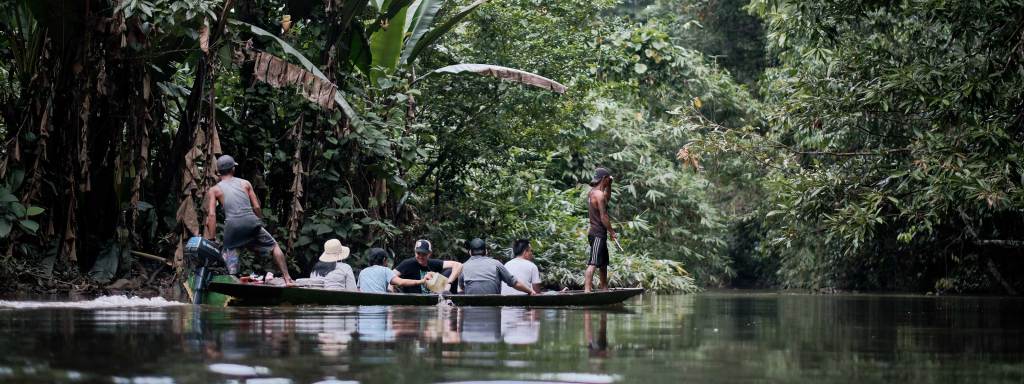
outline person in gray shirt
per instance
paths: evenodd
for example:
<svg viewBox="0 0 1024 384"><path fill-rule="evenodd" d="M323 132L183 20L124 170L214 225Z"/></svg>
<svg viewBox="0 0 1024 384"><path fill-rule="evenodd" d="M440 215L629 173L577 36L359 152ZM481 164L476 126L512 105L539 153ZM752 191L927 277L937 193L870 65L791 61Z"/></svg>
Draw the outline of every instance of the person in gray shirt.
<svg viewBox="0 0 1024 384"><path fill-rule="evenodd" d="M228 268L229 274L234 275L240 272L238 250L248 248L265 255L272 255L275 263L279 269L286 284L291 286L294 282L290 276L283 251L269 232L264 228L260 203L250 182L234 176L237 163L230 155L222 155L216 160L220 181L207 191L205 238L214 241L216 233L216 207L219 202L225 213L225 221L223 241L224 250L222 256Z"/></svg>
<svg viewBox="0 0 1024 384"><path fill-rule="evenodd" d="M507 268L498 261L488 256L485 242L481 239L475 238L469 242L470 257L468 261L463 264L462 277L465 294L501 294L501 281L516 289L531 295L537 294L532 288L519 281L509 272Z"/></svg>

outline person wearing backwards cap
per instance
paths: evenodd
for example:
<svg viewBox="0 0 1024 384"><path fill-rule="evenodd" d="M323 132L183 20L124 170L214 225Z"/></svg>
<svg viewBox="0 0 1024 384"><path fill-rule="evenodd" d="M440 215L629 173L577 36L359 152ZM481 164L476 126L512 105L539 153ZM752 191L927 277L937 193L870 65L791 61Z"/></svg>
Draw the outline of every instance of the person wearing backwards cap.
<svg viewBox="0 0 1024 384"><path fill-rule="evenodd" d="M414 249L415 256L407 259L398 264L395 268L395 272L400 278L408 280L418 280L426 278L429 272L441 273L447 269L451 269L451 273L448 277L449 281L456 281L461 273L463 268L463 264L459 262L450 260L440 260L431 258L433 251L431 243L427 240L422 239L416 241ZM427 293L429 292L424 286L403 286L399 289L405 293Z"/></svg>
<svg viewBox="0 0 1024 384"><path fill-rule="evenodd" d="M463 269L464 294L500 294L502 282L522 292L532 295L537 294L533 289L517 279L507 268L498 261L488 256L485 242L481 239L475 238L469 242L470 257L466 262Z"/></svg>
<svg viewBox="0 0 1024 384"><path fill-rule="evenodd" d="M216 224L216 206L219 202L225 213L225 220L223 246L223 256L231 275L237 274L239 269L238 248L248 248L258 252L262 255L272 254L275 263L281 272L286 284L293 284L285 262L284 254L275 240L263 226L259 201L251 184L246 180L233 176L237 164L231 156L223 155L216 160L220 181L207 191L205 237L211 240L215 240Z"/></svg>
<svg viewBox="0 0 1024 384"><path fill-rule="evenodd" d="M609 263L609 256L607 242L609 236L613 241L617 236L611 225L607 210L607 204L610 200L612 179L610 171L600 167L595 170L595 175L590 183L591 189L588 194L588 211L589 225L588 238L590 249L584 281L584 292L591 292L593 284L593 276L595 269L600 269L600 289L606 290L608 286L607 268Z"/></svg>
<svg viewBox="0 0 1024 384"><path fill-rule="evenodd" d="M358 290L356 279L351 266L343 262L350 254L350 249L346 247L337 239L331 239L324 243L324 250L310 274L310 280L323 280L323 288L331 290L337 290L354 291Z"/></svg>

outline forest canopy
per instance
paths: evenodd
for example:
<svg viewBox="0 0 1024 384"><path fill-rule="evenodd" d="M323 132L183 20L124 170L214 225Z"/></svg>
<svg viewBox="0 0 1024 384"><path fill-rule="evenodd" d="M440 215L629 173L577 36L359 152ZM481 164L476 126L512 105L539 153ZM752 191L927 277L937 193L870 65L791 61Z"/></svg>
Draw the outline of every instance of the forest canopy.
<svg viewBox="0 0 1024 384"><path fill-rule="evenodd" d="M1024 0L971 3L931 0L900 2L744 0L437 0L17 0L0 3L0 128L4 141L0 170L0 283L4 290L71 290L129 280L135 288L154 289L183 277L183 241L201 230L204 192L216 182L215 158L228 153L238 159L237 175L251 181L263 207L264 223L285 249L291 270L307 274L327 238L337 238L354 249L353 267L365 266L364 250L380 245L401 259L411 254L414 239L431 239L440 258L462 259L467 238L486 237L494 255L507 260L513 239L532 238L545 285L580 287L586 255L586 183L598 165L616 174L610 212L623 244L612 256L612 285L641 286L660 292L691 292L703 287L771 287L837 290L1017 293L1024 289L1022 140L1024 132ZM270 260L246 254L243 270L262 271Z"/></svg>

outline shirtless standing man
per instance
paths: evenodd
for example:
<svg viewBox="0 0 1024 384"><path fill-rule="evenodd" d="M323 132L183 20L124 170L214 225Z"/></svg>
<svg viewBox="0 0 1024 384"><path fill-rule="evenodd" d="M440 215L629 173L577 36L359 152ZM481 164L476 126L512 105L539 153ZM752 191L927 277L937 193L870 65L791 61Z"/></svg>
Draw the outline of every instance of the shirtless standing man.
<svg viewBox="0 0 1024 384"><path fill-rule="evenodd" d="M607 290L608 286L607 268L609 263L609 256L607 242L609 235L614 242L617 236L611 225L607 210L607 206L611 193L612 176L607 169L598 167L595 171L595 175L590 184L592 188L588 194L588 209L589 225L588 238L590 249L584 283L584 292L592 291L594 270L600 268L600 289Z"/></svg>
<svg viewBox="0 0 1024 384"><path fill-rule="evenodd" d="M225 211L224 246L223 256L231 275L237 274L239 269L238 249L244 247L258 252L262 255L272 254L276 265L280 270L287 285L293 284L286 265L283 253L276 241L262 225L260 204L252 186L248 181L233 176L237 164L231 156L223 155L217 159L217 167L220 178L219 183L208 190L206 205L207 216L205 230L205 238L215 240L216 222L216 206L219 202Z"/></svg>

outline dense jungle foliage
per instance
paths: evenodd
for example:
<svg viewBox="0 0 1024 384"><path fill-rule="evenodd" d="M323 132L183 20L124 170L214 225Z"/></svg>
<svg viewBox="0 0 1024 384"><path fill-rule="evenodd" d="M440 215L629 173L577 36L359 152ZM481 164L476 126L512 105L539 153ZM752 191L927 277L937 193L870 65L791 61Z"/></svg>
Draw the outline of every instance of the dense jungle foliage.
<svg viewBox="0 0 1024 384"><path fill-rule="evenodd" d="M968 3L933 0L898 2L743 0L435 0L17 0L0 3L0 129L4 136L0 198L0 287L15 289L71 290L121 281L120 287L168 285L181 277L183 241L201 228L203 192L216 182L212 161L223 152L239 160L238 175L252 181L263 204L264 220L285 251L294 273L308 272L324 241L335 236L354 248L353 267L363 267L363 250L382 245L404 259L418 237L433 240L439 258L464 259L464 239L485 236L498 258L507 258L512 239L533 238L544 280L550 286L580 286L586 253L586 184L596 166L610 167L616 177L610 211L624 250L612 253L612 283L676 292L723 286L947 292L1021 292L1024 238L1021 144L1024 131L1024 0ZM261 271L270 261L246 254L244 270Z"/></svg>

